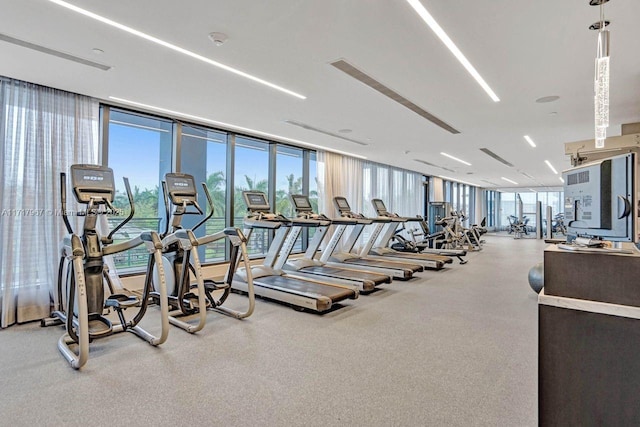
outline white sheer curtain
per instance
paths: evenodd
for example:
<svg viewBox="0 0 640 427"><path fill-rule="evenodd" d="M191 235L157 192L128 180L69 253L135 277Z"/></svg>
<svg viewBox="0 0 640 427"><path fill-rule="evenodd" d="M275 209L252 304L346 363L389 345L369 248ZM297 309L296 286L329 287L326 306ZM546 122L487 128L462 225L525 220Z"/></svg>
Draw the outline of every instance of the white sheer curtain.
<svg viewBox="0 0 640 427"><path fill-rule="evenodd" d="M14 323L35 320L49 315L51 296L55 287L58 258L58 244L65 231L59 212L59 173L67 170L72 163L96 163L98 150L99 103L94 99L11 79L0 77L0 136L2 143L0 154L0 327L4 328Z"/></svg>
<svg viewBox="0 0 640 427"><path fill-rule="evenodd" d="M318 151L317 162L318 187L319 199L319 211L330 217L338 215L333 203L334 196L342 196L346 197L353 211L358 212L362 212L363 186L363 161L358 159L324 151Z"/></svg>
<svg viewBox="0 0 640 427"><path fill-rule="evenodd" d="M390 212L405 216L415 216L424 214L424 190L422 174L372 162L366 162L355 158L347 157L328 152L318 151L318 178L319 210L331 217L337 215L333 203L333 196L343 196L347 198L354 212L360 212L368 216L374 216L375 212L370 202L371 198L379 198L383 200ZM363 239L367 239L370 230L365 229Z"/></svg>

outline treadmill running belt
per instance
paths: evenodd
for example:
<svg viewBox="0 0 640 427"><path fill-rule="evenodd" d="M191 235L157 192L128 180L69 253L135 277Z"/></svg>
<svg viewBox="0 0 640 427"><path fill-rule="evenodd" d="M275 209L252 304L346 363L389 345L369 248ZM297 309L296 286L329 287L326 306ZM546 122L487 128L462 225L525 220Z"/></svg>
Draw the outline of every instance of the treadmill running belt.
<svg viewBox="0 0 640 427"><path fill-rule="evenodd" d="M385 283L390 283L390 278L386 275L364 271L359 271L323 266L310 266L302 269L301 271L330 277L341 278L352 280L370 281L377 285Z"/></svg>
<svg viewBox="0 0 640 427"><path fill-rule="evenodd" d="M345 263L356 265L365 265L375 267L387 268L394 269L403 269L410 270L414 272L418 272L423 271L423 267L416 264L408 264L397 262L390 262L388 263L382 260L376 259L377 260L372 260L361 258L353 258L342 261Z"/></svg>
<svg viewBox="0 0 640 427"><path fill-rule="evenodd" d="M333 303L341 301L348 298L353 298L356 294L354 290L311 282L290 277L276 276L267 276L254 279L254 285L268 287L291 293L302 294L320 295L329 298Z"/></svg>
<svg viewBox="0 0 640 427"><path fill-rule="evenodd" d="M388 257L407 259L408 263L411 260L417 260L432 261L436 262L439 261L447 264L452 263L452 259L449 256L445 256L436 254L418 253L402 252L390 252L388 253L384 253L383 256Z"/></svg>

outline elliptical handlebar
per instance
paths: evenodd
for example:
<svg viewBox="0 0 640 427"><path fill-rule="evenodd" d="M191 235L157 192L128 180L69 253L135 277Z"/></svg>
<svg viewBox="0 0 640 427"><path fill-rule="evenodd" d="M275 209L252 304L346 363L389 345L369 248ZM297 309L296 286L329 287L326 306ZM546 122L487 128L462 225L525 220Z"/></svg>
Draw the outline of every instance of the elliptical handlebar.
<svg viewBox="0 0 640 427"><path fill-rule="evenodd" d="M114 234L118 231L132 219L135 213L135 206L128 178L127 177L123 177L125 187L127 194L130 207L130 212L126 219L113 229L109 234L105 240L108 242L112 242L112 238Z"/></svg>
<svg viewBox="0 0 640 427"><path fill-rule="evenodd" d="M60 176L61 203L62 211L62 215L65 226L69 234L73 234L73 230L67 216L66 199L66 173L61 171Z"/></svg>
<svg viewBox="0 0 640 427"><path fill-rule="evenodd" d="M205 195L207 199L207 203L210 209L210 213L204 217L201 221L196 224L193 228L194 231L209 220L213 216L214 212L214 207L212 198L210 193L205 182L201 182ZM194 202L194 206L199 210L201 214L203 213L199 206L198 206L197 202Z"/></svg>
<svg viewBox="0 0 640 427"><path fill-rule="evenodd" d="M165 229L161 236L162 238L166 237L169 233L169 226L170 212L169 201L168 190L167 185L165 180L162 181L163 199L165 207Z"/></svg>

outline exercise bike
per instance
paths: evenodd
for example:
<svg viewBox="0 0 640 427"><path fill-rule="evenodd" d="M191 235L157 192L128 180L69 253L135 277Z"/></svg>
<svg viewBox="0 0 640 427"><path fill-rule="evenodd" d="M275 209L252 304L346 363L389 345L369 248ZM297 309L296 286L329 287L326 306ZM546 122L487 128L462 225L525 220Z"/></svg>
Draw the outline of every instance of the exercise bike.
<svg viewBox="0 0 640 427"><path fill-rule="evenodd" d="M197 200L197 193L193 176L180 173L167 173L162 183L166 220L165 229L161 236L163 245L162 262L167 275L167 300L170 306L169 323L191 333L199 332L205 327L207 309L213 309L235 318L242 319L248 317L253 313L255 305L255 297L251 272L247 278L247 292L249 296L249 308L245 311L237 311L223 306L231 291L231 285L241 255L245 268L250 271L249 257L246 246L247 240L242 231L236 228L227 228L217 233L197 238L194 232L208 221L214 214L214 205L206 184L201 183L208 203L209 213L191 229L182 228L182 220L185 215L205 215ZM229 240L231 247L229 266L223 281L217 281L203 278L202 268L198 252L199 248L225 238ZM154 299L162 301L159 292L151 292ZM197 323L188 323L193 317L197 317ZM170 213L171 204L175 209Z"/></svg>
<svg viewBox="0 0 640 427"><path fill-rule="evenodd" d="M70 169L73 192L78 203L86 206L86 212L77 214L84 216L82 234L74 233L68 218L66 202L66 173L60 173L62 215L65 226L69 234L62 239L57 284L57 302L51 317L41 321L42 326L65 324L66 332L58 341L58 349L73 368L78 369L85 365L89 355L89 342L120 332L129 331L156 347L166 341L169 328L166 297L161 305L161 335L157 337L138 326L146 312L152 286L151 279L153 270L157 270L158 292L166 296L166 283L162 261L162 243L156 231L144 232L132 239L114 244L113 235L133 218L135 207L128 179L123 178L130 207L130 214L105 237L100 235L97 229L97 222L99 215L114 213L115 184L112 168L95 165L72 165ZM144 244L149 254L142 298L122 289L116 291L108 273L105 257L130 250ZM137 307L137 312L131 320L125 319L124 310ZM120 323L114 323L104 313L114 311ZM105 283L111 293L105 299ZM77 351L72 350L71 345L77 346Z"/></svg>

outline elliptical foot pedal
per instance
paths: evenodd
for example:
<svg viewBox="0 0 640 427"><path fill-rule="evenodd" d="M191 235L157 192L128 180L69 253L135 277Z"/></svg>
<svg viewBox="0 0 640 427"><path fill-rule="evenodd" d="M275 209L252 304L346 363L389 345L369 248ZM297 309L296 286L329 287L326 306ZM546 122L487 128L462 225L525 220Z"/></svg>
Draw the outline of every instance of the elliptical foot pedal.
<svg viewBox="0 0 640 427"><path fill-rule="evenodd" d="M183 299L182 300L184 305L186 309L191 310L193 310L199 308L199 306L198 295L192 292L188 292L183 295Z"/></svg>
<svg viewBox="0 0 640 427"><path fill-rule="evenodd" d="M111 334L113 329L110 320L104 317L99 315L94 316L89 318L88 327L88 332L91 338L99 338Z"/></svg>
<svg viewBox="0 0 640 427"><path fill-rule="evenodd" d="M223 282L218 282L209 279L204 281L205 289L208 292L212 292L218 290L222 290L227 289L231 286L227 283Z"/></svg>
<svg viewBox="0 0 640 427"><path fill-rule="evenodd" d="M113 294L106 299L105 306L107 307L111 307L115 309L124 309L137 306L140 304L140 299L135 296L131 296L123 294Z"/></svg>

